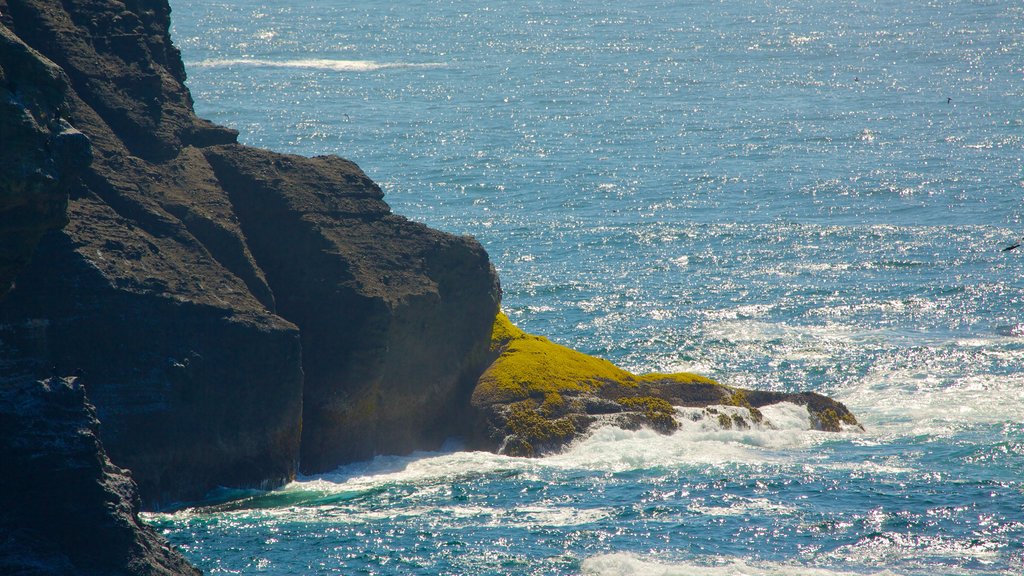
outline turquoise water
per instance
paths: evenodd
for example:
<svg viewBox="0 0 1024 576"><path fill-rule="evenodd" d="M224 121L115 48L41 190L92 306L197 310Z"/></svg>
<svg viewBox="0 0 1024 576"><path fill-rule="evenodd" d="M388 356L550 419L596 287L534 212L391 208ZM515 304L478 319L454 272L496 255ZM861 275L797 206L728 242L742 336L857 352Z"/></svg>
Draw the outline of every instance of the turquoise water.
<svg viewBox="0 0 1024 576"><path fill-rule="evenodd" d="M175 40L182 50L199 114L240 130L242 142L303 155L333 153L352 159L382 186L394 211L484 243L502 276L505 309L519 326L638 371L694 370L734 385L776 390L814 390L840 398L860 417L866 433L809 433L802 410L780 405L768 416L775 428L732 432L690 419L673 437L603 428L559 455L533 461L458 450L457 440L443 452L377 459L218 505L147 517L208 573L648 575L1024 574L1024 322L1021 318L1024 253L1001 251L1024 235L1024 5L997 1L630 1L322 3L172 0Z"/></svg>

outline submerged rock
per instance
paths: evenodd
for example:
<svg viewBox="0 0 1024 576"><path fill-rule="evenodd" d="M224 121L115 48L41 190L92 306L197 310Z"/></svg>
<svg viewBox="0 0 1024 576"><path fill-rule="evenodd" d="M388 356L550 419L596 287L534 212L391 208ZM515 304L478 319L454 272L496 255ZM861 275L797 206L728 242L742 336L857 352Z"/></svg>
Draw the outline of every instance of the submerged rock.
<svg viewBox="0 0 1024 576"><path fill-rule="evenodd" d="M859 427L855 417L843 404L814 392L796 393L763 392L732 387L692 373L634 375L605 360L587 355L525 332L514 326L504 314L498 314L493 325L491 348L493 361L480 378L471 400L480 426L476 444L516 456L535 456L559 450L597 425L614 425L629 429L648 427L664 433L674 432L679 426L676 407L700 407L717 419L722 428L748 428L753 424L762 424L763 416L758 408L786 402L806 407L812 429L838 432L845 426ZM745 416L734 410L716 411L716 406L741 408Z"/></svg>

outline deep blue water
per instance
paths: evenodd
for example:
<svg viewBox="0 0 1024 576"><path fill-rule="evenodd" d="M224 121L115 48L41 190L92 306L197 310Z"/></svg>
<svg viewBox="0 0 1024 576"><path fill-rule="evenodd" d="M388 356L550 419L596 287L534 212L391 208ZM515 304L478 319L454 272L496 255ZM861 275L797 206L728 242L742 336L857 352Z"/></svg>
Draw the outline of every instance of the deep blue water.
<svg viewBox="0 0 1024 576"><path fill-rule="evenodd" d="M475 236L487 247L503 280L505 310L519 326L638 371L697 371L733 385L779 390L815 390L840 398L861 418L866 433L808 433L802 411L782 405L769 416L776 428L737 432L694 421L672 436L604 429L558 456L528 460L457 451L382 458L226 504L148 517L208 573L329 574L752 574L1020 574L1024 572L1024 326L1021 315L1024 251L1002 252L1024 234L1024 4L1006 1L756 1L338 2L172 0L175 41L182 50L199 114L240 130L242 142L300 155L337 154L353 160L381 185L395 211L447 231Z"/></svg>

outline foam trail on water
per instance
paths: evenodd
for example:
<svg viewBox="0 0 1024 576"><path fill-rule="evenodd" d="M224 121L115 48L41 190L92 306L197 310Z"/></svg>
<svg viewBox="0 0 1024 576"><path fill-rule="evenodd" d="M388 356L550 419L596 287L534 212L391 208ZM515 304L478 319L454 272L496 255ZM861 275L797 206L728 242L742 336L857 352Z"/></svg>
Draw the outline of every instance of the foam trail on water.
<svg viewBox="0 0 1024 576"><path fill-rule="evenodd" d="M302 478L288 485L287 489L336 491L341 490L363 490L389 483L412 483L421 484L461 477L475 477L481 475L498 475L527 469L532 461L484 452L474 452L456 451L452 452L419 452L406 456L378 456L372 460L343 466L332 472L313 477Z"/></svg>
<svg viewBox="0 0 1024 576"><path fill-rule="evenodd" d="M741 560L735 560L712 566L682 562L670 564L646 560L631 554L615 553L596 556L586 559L582 564L582 573L587 576L866 576L865 574L787 564L762 562L748 564ZM872 573L872 576L899 576L889 571Z"/></svg>
<svg viewBox="0 0 1024 576"><path fill-rule="evenodd" d="M400 62L390 63L367 60L315 59L275 60L238 58L236 59L210 59L189 63L189 67L198 68L216 68L244 66L270 68L289 68L323 70L339 72L369 72L387 69L432 68L444 67L439 63L406 63Z"/></svg>

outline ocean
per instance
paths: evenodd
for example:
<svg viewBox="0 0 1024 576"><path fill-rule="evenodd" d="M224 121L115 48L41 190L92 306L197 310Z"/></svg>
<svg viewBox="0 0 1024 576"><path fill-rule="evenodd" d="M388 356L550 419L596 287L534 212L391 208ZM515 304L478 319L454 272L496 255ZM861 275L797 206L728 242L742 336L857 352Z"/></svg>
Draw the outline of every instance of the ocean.
<svg viewBox="0 0 1024 576"><path fill-rule="evenodd" d="M505 311L519 327L637 371L694 371L743 388L827 393L849 405L866 429L833 434L808 431L806 413L786 404L769 409L774 428L727 430L689 419L673 436L603 427L560 454L529 460L461 450L456 438L438 452L378 457L267 492L225 492L210 504L145 517L209 574L627 575L1018 575L1024 573L1024 248L1004 252L1024 235L1024 4L1006 0L618 0L340 2L172 0L173 37L183 54L198 115L238 129L243 143L301 155L336 154L354 161L381 185L394 212L483 242L502 278Z"/></svg>

